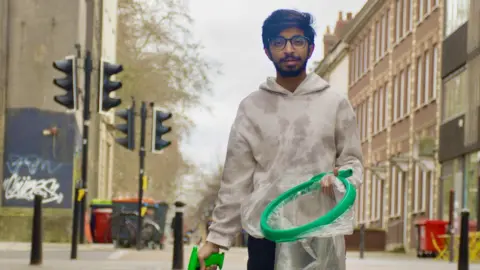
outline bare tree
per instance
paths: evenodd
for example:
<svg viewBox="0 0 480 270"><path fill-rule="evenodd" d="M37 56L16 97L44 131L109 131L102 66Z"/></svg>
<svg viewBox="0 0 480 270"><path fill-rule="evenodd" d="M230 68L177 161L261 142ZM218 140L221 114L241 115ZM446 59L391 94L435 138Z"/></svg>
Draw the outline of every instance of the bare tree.
<svg viewBox="0 0 480 270"><path fill-rule="evenodd" d="M221 180L223 173L223 166L221 163L217 163L217 168L210 173L199 176L195 190L188 196L190 199L187 203L185 214L186 223L188 224L191 229L195 228L198 223L207 221L205 220L210 217L217 197L220 186Z"/></svg>
<svg viewBox="0 0 480 270"><path fill-rule="evenodd" d="M209 72L217 70L217 66L213 62L203 58L200 52L201 47L199 43L192 40L190 29L192 22L186 5L181 0L119 0L117 54L117 61L124 66L124 71L117 77L123 82L124 86L118 94L123 99L126 107L129 97L134 97L138 105L140 101L154 102L158 106L172 112L174 116L170 122L172 129L172 133L169 137L173 143L160 154L149 154L152 130L151 115L147 122L147 143L146 174L150 180L146 195L168 202L172 201L177 179L190 171L193 165L187 162L180 151L180 142L188 133L194 125L185 112L190 108L197 106L202 106L202 96L207 95L211 92ZM128 151L117 145L115 149L115 161L114 190L116 194L127 191L135 194L138 186L138 154ZM137 141L139 137L139 122L137 119L136 135Z"/></svg>

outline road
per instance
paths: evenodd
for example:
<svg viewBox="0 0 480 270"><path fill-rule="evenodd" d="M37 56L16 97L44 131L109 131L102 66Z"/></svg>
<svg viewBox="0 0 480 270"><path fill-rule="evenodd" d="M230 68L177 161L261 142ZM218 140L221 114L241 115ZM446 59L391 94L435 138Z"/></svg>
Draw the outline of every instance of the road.
<svg viewBox="0 0 480 270"><path fill-rule="evenodd" d="M96 247L81 247L78 254L78 259L73 261L69 260L69 250L68 246L44 246L43 263L41 267L32 267L28 266L29 258L29 250L28 246L20 247L2 246L0 242L0 269L4 270L27 270L39 268L49 270L83 270L87 269L104 270L171 270L171 262L172 258L171 247L163 251L155 250L147 250L137 251L133 249L114 250L111 246ZM451 264L444 262L435 261L430 259L419 259L402 255L395 255L388 253L365 253L365 259L359 259L358 253L349 253L347 256L347 269L364 270L377 270L381 269L396 270L414 269L431 270L452 270L457 269L456 264ZM246 270L246 263L247 257L245 249L236 248L228 252L225 258L225 270ZM185 268L187 267L190 248L186 246L185 251ZM480 270L480 264L470 264L470 270Z"/></svg>

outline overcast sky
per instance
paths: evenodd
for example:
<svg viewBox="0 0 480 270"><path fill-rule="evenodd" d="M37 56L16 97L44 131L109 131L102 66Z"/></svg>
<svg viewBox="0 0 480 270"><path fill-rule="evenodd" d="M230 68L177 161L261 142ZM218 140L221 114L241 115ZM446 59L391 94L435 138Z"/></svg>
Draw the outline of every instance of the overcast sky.
<svg viewBox="0 0 480 270"><path fill-rule="evenodd" d="M316 49L308 67L312 68L312 62L321 60L323 56L322 38L328 24L333 28L337 20L339 11L343 11L345 17L347 12L357 13L366 1L362 0L218 0L191 0L190 5L190 11L195 22L193 26L196 38L200 40L205 48L203 52L206 57L213 59L221 64L222 75L213 77L213 96L208 98L206 102L211 108L210 112L203 110L193 110L189 113L196 125L191 137L182 145L182 151L204 170L209 170L219 161L223 163L225 156L228 137L231 125L234 119L239 102L250 93L258 89L258 87L267 77L275 74L274 67L265 55L262 48L261 33L261 26L266 17L274 10L280 8L292 8L311 13L315 16L316 20L315 28L317 32Z"/></svg>

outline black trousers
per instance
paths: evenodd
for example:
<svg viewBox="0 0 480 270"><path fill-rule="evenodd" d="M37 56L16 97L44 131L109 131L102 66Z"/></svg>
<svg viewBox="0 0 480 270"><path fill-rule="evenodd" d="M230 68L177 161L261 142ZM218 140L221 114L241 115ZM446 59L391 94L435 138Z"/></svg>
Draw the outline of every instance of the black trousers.
<svg viewBox="0 0 480 270"><path fill-rule="evenodd" d="M275 255L276 243L266 239L259 239L249 236L248 237L248 257L247 270L274 270L275 264Z"/></svg>

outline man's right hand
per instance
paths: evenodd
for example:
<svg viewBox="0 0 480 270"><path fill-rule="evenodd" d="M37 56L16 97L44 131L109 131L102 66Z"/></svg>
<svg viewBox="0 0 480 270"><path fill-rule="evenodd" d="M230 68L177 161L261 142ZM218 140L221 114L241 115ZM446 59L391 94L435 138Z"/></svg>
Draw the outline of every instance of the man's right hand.
<svg viewBox="0 0 480 270"><path fill-rule="evenodd" d="M218 253L219 251L219 246L215 244L210 242L207 242L199 249L198 254L198 258L200 265L200 270L215 270L218 268L215 266L209 267L208 269L206 268L205 263L205 259L207 258L214 253Z"/></svg>

